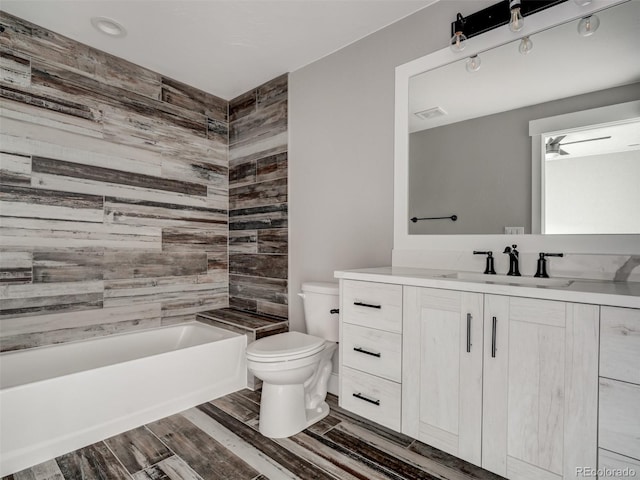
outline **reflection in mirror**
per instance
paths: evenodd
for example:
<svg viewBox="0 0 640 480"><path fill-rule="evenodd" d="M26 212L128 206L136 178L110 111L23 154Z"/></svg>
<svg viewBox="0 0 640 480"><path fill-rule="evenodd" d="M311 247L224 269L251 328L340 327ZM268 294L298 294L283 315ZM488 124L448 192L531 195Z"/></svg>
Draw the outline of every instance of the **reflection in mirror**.
<svg viewBox="0 0 640 480"><path fill-rule="evenodd" d="M582 234L605 233L613 234L640 233L640 141L640 120L627 123L587 128L578 131L560 132L544 138L545 147L544 160L543 232L549 234Z"/></svg>
<svg viewBox="0 0 640 480"><path fill-rule="evenodd" d="M598 12L600 27L596 33L586 38L577 34L578 20L530 36L533 48L526 56L519 52L520 39L482 53L482 68L470 74L465 68L466 57L409 79L409 217L435 217L457 215L458 221L440 220L413 223L407 220L409 234L503 234L514 229L528 233L639 233L640 209L630 209L624 203L633 201L633 194L606 195L604 180L594 186L596 169L584 169L587 163L568 158L543 171L556 177L548 179L554 186L544 197L544 210L540 215L541 182L532 181L531 139L528 128L532 120L637 100L640 96L640 64L637 60L637 47L640 43L640 2L632 1ZM599 191L601 201L609 204L608 211L626 212L625 228L600 221L609 214L597 211L593 204L583 207L579 227L575 225L577 197L568 195L569 184L574 192ZM609 169L608 185L618 185L617 194L625 187L625 179L635 178L638 185L638 170L630 170L633 159L617 163L625 169ZM585 142L579 149L596 152L598 141ZM640 164L640 149L627 154ZM558 176L562 165L565 177ZM564 151L570 151L565 139Z"/></svg>

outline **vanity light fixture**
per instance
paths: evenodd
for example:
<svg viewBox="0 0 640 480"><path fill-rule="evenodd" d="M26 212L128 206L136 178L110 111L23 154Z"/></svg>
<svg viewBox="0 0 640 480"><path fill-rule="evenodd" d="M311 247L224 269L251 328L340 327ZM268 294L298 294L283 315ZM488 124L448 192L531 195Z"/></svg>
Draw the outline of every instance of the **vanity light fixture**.
<svg viewBox="0 0 640 480"><path fill-rule="evenodd" d="M473 55L467 59L466 65L466 69L470 74L479 70L481 66L481 60L479 56L477 55Z"/></svg>
<svg viewBox="0 0 640 480"><path fill-rule="evenodd" d="M513 32L517 32L521 31L524 26L524 19L521 12L521 0L510 0L509 6L510 10L510 16L509 29Z"/></svg>
<svg viewBox="0 0 640 480"><path fill-rule="evenodd" d="M569 0L503 0L498 3L464 17L459 12L451 25L451 33L450 48L455 52L460 52L466 47L466 40L507 24L511 30L515 32L522 30L524 23L524 17L565 2Z"/></svg>
<svg viewBox="0 0 640 480"><path fill-rule="evenodd" d="M461 52L466 46L466 42L467 38L463 32L465 22L464 18L459 12L453 25L454 34L450 42L450 49L454 52Z"/></svg>
<svg viewBox="0 0 640 480"><path fill-rule="evenodd" d="M98 17L91 17L91 24L99 31L109 36L116 37L124 37L127 33L125 28L117 21L107 17L100 16Z"/></svg>
<svg viewBox="0 0 640 480"><path fill-rule="evenodd" d="M591 15L581 19L577 27L578 33L582 36L586 37L594 34L598 28L600 24L599 18L595 15Z"/></svg>
<svg viewBox="0 0 640 480"><path fill-rule="evenodd" d="M522 38L519 47L519 51L521 54L526 55L530 53L533 48L533 43L528 36Z"/></svg>

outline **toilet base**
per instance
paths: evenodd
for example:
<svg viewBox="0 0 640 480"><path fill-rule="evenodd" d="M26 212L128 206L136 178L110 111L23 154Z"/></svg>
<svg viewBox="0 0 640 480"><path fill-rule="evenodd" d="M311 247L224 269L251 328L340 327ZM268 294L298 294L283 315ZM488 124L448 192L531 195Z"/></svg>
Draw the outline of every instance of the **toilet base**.
<svg viewBox="0 0 640 480"><path fill-rule="evenodd" d="M328 415L330 409L327 403L323 401L317 408L305 410L304 393L303 385L274 385L263 382L262 391L262 397L260 405L259 432L263 435L270 438L286 438L298 433L324 418Z"/></svg>

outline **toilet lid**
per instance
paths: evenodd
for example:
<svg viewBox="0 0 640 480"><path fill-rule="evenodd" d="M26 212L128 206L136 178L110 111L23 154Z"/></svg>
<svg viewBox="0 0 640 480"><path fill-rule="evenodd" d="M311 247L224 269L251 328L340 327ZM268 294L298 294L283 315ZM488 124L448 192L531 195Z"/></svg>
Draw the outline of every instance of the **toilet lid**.
<svg viewBox="0 0 640 480"><path fill-rule="evenodd" d="M298 332L287 332L263 338L248 345L246 352L249 359L265 361L292 360L315 354L324 348L325 339Z"/></svg>

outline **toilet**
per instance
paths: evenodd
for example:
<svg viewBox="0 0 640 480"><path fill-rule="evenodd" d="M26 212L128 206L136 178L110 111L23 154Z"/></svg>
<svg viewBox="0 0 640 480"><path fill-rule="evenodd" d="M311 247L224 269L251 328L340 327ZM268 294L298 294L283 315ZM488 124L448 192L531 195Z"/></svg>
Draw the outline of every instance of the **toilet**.
<svg viewBox="0 0 640 480"><path fill-rule="evenodd" d="M249 344L246 352L248 369L263 382L260 409L259 430L264 436L272 438L285 438L300 432L328 415L329 408L326 402L327 386L332 369L332 358L337 346L339 325L338 306L338 287L337 283L307 282L302 284L302 294L307 334L293 331L266 337Z"/></svg>

